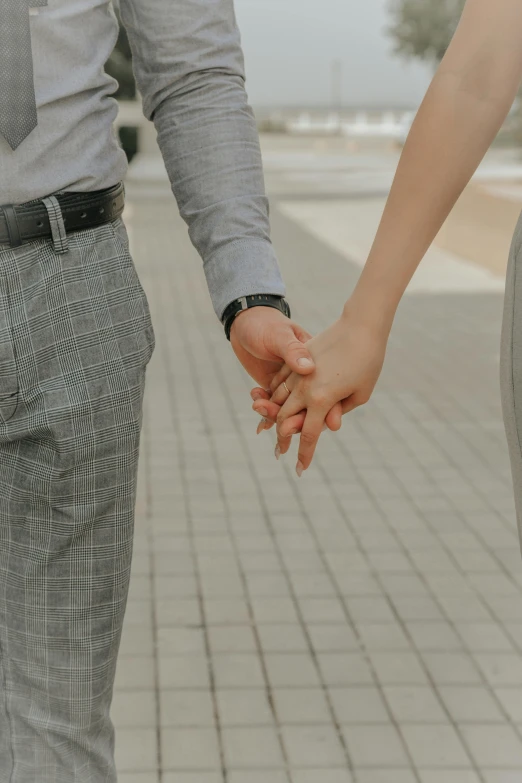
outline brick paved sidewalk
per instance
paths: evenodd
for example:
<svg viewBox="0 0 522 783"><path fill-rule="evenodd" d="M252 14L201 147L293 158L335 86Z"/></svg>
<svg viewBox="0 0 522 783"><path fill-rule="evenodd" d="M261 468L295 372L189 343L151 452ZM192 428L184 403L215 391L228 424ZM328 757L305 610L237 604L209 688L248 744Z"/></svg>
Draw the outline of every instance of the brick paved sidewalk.
<svg viewBox="0 0 522 783"><path fill-rule="evenodd" d="M498 395L498 347L502 298L500 294L410 295L401 306L383 375L371 404L346 418L341 433L323 435L315 465L300 481L294 474L295 454L275 462L272 432L257 436L248 394L251 384L235 359L214 317L199 260L189 243L168 187L152 184L127 188L133 254L152 310L158 344L148 374L132 581L113 704L120 783L497 783L519 783L522 779L522 571ZM273 204L273 234L297 319L313 333L334 320L359 271L280 214Z"/></svg>

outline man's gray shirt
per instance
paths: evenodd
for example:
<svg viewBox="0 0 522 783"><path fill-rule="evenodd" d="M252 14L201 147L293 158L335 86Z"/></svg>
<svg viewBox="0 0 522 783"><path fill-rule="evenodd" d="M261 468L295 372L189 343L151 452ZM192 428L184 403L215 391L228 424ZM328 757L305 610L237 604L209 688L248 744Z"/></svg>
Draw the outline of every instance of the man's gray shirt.
<svg viewBox="0 0 522 783"><path fill-rule="evenodd" d="M233 299L252 293L286 294L269 234L268 203L265 193L258 134L245 91L243 58L232 0L119 0L119 9L133 52L133 67L146 118L154 122L160 149L179 209L189 228L190 238L201 256L213 305L218 318ZM0 135L0 203L20 203L63 191L90 191L110 187L125 177L128 161L112 125L119 108L113 96L118 84L103 69L117 41L118 25L110 0L48 0L48 5L30 10L38 125L14 152Z"/></svg>

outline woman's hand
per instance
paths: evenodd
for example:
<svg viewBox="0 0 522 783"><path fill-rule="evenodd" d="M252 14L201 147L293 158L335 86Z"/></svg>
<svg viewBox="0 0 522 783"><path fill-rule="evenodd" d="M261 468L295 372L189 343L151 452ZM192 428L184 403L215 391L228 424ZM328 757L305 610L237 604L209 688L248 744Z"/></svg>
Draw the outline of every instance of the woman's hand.
<svg viewBox="0 0 522 783"><path fill-rule="evenodd" d="M316 364L315 372L305 377L290 372L286 366L274 378L271 385L272 395L270 400L258 399L253 406L254 410L269 406L271 415L275 413L275 406L281 406L277 416L277 436L276 457L287 452L293 435L301 431L298 459L296 470L299 476L310 466L319 437L326 423L332 429L339 429L342 415L367 402L370 398L381 372L385 356L389 330L372 324L355 315L348 303L341 317L330 327L306 344Z"/></svg>

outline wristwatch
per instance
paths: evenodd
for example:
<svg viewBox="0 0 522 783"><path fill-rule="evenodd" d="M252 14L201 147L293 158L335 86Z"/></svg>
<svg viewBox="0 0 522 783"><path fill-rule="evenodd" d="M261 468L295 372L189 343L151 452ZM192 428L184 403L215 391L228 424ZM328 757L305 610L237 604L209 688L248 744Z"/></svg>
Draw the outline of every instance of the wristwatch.
<svg viewBox="0 0 522 783"><path fill-rule="evenodd" d="M244 310L257 306L262 306L271 307L277 309L290 319L291 315L290 308L287 301L281 296L269 294L256 294L241 297L235 300L228 305L223 314L221 319L224 326L227 339L230 340L230 334L232 323L237 315Z"/></svg>

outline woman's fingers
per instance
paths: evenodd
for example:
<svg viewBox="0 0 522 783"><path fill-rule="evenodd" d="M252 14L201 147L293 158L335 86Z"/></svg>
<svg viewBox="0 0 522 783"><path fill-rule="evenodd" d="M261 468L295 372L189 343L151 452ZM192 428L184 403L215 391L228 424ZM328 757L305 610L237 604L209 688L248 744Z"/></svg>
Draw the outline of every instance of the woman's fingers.
<svg viewBox="0 0 522 783"><path fill-rule="evenodd" d="M318 441L324 426L326 412L316 408L313 408L308 410L301 432L296 469L297 475L300 477L303 471L309 467L312 461Z"/></svg>
<svg viewBox="0 0 522 783"><path fill-rule="evenodd" d="M300 395L297 391L293 391L285 402L281 407L277 417L277 438L284 440L288 437L286 426L283 430L286 420L302 412L306 412Z"/></svg>
<svg viewBox="0 0 522 783"><path fill-rule="evenodd" d="M279 451L280 454L285 454L289 450L293 436L301 432L307 412L303 411L286 419L279 429L278 441Z"/></svg>

